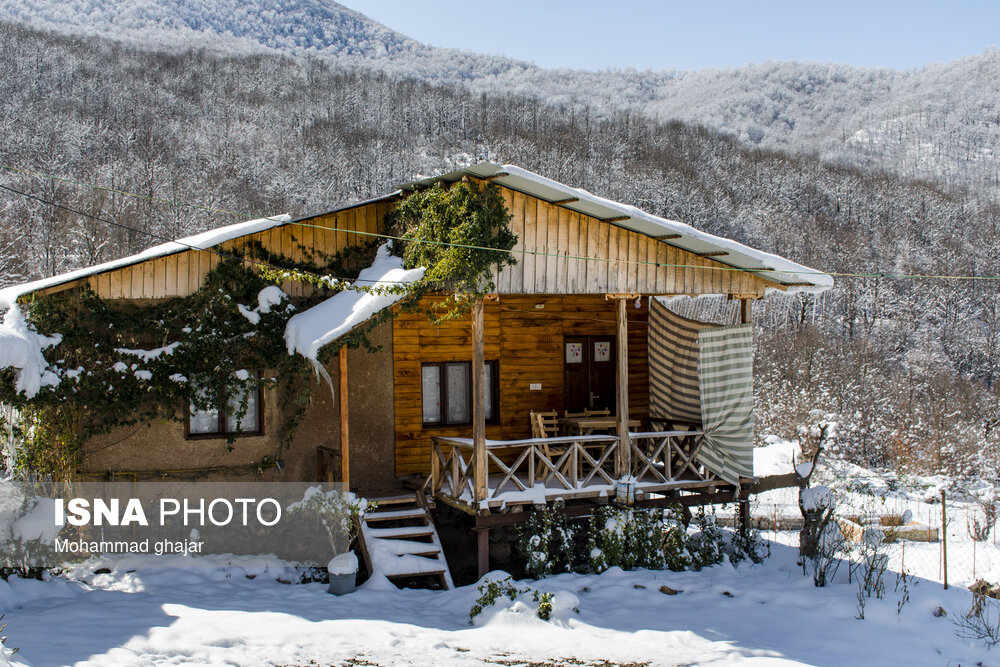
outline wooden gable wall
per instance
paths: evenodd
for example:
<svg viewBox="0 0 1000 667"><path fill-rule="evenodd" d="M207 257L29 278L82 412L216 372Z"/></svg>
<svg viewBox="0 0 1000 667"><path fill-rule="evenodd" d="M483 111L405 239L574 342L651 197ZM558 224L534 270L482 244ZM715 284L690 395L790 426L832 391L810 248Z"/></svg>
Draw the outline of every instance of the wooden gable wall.
<svg viewBox="0 0 1000 667"><path fill-rule="evenodd" d="M514 248L517 264L493 275L500 294L579 294L630 293L655 295L672 294L734 294L762 297L766 287L781 287L748 272L734 270L717 261L671 246L665 242L501 186L500 192L512 216L511 227L519 239ZM519 251L541 253L536 255L523 254Z"/></svg>
<svg viewBox="0 0 1000 667"><path fill-rule="evenodd" d="M384 200L310 218L299 223L289 223L225 242L209 250L187 250L94 275L84 279L50 288L47 292L62 291L84 282L101 297L107 299L156 299L190 295L203 284L206 276L223 259L222 255L241 252L251 243L258 242L268 251L301 261L307 258L306 249L325 254L333 254L345 248L370 242L374 237L351 233L353 231L376 233L382 232L382 220L392 203ZM301 296L312 287L288 280L281 288L292 297Z"/></svg>

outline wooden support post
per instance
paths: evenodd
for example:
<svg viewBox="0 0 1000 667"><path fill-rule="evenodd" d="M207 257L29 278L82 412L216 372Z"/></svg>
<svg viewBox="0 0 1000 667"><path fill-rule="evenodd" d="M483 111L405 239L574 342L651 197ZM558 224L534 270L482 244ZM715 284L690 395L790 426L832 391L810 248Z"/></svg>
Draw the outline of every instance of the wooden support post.
<svg viewBox="0 0 1000 667"><path fill-rule="evenodd" d="M628 360L627 303L625 298L618 297L617 302L617 396L616 400L617 408L617 425L619 440L619 448L617 477L621 478L629 475L631 471L631 452L628 427L629 416L628 395Z"/></svg>
<svg viewBox="0 0 1000 667"><path fill-rule="evenodd" d="M339 351L339 402L340 424L340 453L341 481L344 485L345 489L349 489L349 434L348 411L348 399L349 395L348 388L347 347L341 347Z"/></svg>
<svg viewBox="0 0 1000 667"><path fill-rule="evenodd" d="M477 537L477 550L478 578L481 578L489 572L490 565L489 562L489 537L490 529L487 527L476 527Z"/></svg>
<svg viewBox="0 0 1000 667"><path fill-rule="evenodd" d="M740 321L744 324L748 324L751 322L752 314L752 300L748 298L740 298L741 305L740 310Z"/></svg>
<svg viewBox="0 0 1000 667"><path fill-rule="evenodd" d="M484 329L483 301L480 297L474 303L472 313L472 327L473 349L472 365L473 395L473 469L474 499L477 503L487 498L487 460L485 442L486 429L485 424Z"/></svg>

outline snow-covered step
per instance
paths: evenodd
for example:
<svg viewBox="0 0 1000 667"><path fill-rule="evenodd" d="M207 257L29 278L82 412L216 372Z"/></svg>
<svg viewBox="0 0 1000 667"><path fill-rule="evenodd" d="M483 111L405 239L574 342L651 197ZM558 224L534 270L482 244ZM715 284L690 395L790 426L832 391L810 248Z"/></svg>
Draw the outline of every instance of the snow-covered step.
<svg viewBox="0 0 1000 667"><path fill-rule="evenodd" d="M440 549L430 542L417 542L409 540L379 539L379 546L392 551L396 556L411 555L429 557L435 557L440 553Z"/></svg>
<svg viewBox="0 0 1000 667"><path fill-rule="evenodd" d="M389 538L404 539L416 537L423 537L435 535L437 530L432 526L401 526L403 527L381 528L367 528L364 533L373 538Z"/></svg>
<svg viewBox="0 0 1000 667"><path fill-rule="evenodd" d="M412 509L408 509L385 511L376 511L366 516L366 521L370 523L384 521L410 519L424 519L426 515L425 511L419 507Z"/></svg>
<svg viewBox="0 0 1000 667"><path fill-rule="evenodd" d="M454 586L437 532L422 494L418 492L413 494L400 494L396 502L386 503L384 497L369 498L380 505L362 519L359 541L369 572L381 574L391 579L407 579L429 577L439 577L443 588L450 589ZM402 507L398 509L379 509L387 504L400 506L411 502L415 507ZM412 525L391 525L395 523L409 523ZM378 525L390 524L388 527L372 527Z"/></svg>

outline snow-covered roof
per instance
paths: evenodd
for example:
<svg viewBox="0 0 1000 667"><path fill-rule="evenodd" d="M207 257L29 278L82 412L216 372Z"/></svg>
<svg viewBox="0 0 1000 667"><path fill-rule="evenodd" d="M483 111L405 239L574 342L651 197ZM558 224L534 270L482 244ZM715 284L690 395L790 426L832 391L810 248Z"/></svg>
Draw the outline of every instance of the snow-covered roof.
<svg viewBox="0 0 1000 667"><path fill-rule="evenodd" d="M293 316L286 325L285 338L289 354L298 353L315 362L319 351L322 347L342 336L380 311L403 298L404 294L365 292L345 290L304 311ZM360 272L355 285L375 288L394 287L415 282L424 276L425 271L423 267L405 270L401 258L391 255L389 251L389 244L384 244L378 250L373 264Z"/></svg>
<svg viewBox="0 0 1000 667"><path fill-rule="evenodd" d="M725 252L725 256L712 256L711 260L753 273L767 280L787 287L788 291L822 292L832 287L834 282L831 276L782 257L755 249L732 240L703 232L681 222L665 219L634 207L597 196L585 190L571 187L514 165L501 165L485 162L441 175L422 179L399 186L405 191L428 186L438 181L454 182L466 175L477 178L489 178L499 185L551 202L560 202L560 206L602 220L614 220L612 224L653 237L670 236L664 242L695 254Z"/></svg>
<svg viewBox="0 0 1000 667"><path fill-rule="evenodd" d="M0 289L0 310L8 309L23 295L89 277L98 274L132 265L147 260L193 249L204 250L243 236L267 230L290 221L290 217L286 214L252 220L222 227L191 236L157 245L137 254L69 272L23 284L10 286Z"/></svg>

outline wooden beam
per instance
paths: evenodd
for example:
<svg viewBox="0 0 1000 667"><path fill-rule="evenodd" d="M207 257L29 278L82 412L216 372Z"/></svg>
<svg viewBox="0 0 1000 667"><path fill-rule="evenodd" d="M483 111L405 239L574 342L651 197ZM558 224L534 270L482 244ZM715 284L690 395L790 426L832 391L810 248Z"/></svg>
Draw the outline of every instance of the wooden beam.
<svg viewBox="0 0 1000 667"><path fill-rule="evenodd" d="M631 463L628 423L628 353L627 304L628 298L618 298L617 309L617 396L616 400L617 410L617 424L619 441L617 478L621 478L630 475Z"/></svg>
<svg viewBox="0 0 1000 667"><path fill-rule="evenodd" d="M481 180L486 181L491 181L502 178L507 177L510 175L508 172L498 172L498 173L485 177L481 178Z"/></svg>
<svg viewBox="0 0 1000 667"><path fill-rule="evenodd" d="M699 253L695 254L699 257L717 257L726 256L730 254L725 251L711 251L713 252Z"/></svg>
<svg viewBox="0 0 1000 667"><path fill-rule="evenodd" d="M478 578L481 578L489 572L489 534L490 530L487 526L482 528L476 527L477 539L477 562Z"/></svg>
<svg viewBox="0 0 1000 667"><path fill-rule="evenodd" d="M677 239L682 237L682 234L669 234L665 235L653 236L654 240L662 241L669 240Z"/></svg>
<svg viewBox="0 0 1000 667"><path fill-rule="evenodd" d="M606 222L611 223L623 221L631 219L631 216L627 215L619 216L608 218L602 218L600 222Z"/></svg>
<svg viewBox="0 0 1000 667"><path fill-rule="evenodd" d="M477 503L487 498L487 458L485 442L486 436L485 413L485 389L484 366L485 349L484 340L484 312L483 299L477 297L472 310L472 330L473 348L472 363L473 395L473 468L474 499Z"/></svg>
<svg viewBox="0 0 1000 667"><path fill-rule="evenodd" d="M347 348L342 346L339 351L339 402L340 424L340 440L341 450L340 454L341 480L347 490L349 490L349 433L348 410L348 385Z"/></svg>
<svg viewBox="0 0 1000 667"><path fill-rule="evenodd" d="M746 324L751 323L752 317L752 300L748 298L741 299L740 312L741 323Z"/></svg>
<svg viewBox="0 0 1000 667"><path fill-rule="evenodd" d="M550 204L560 206L562 205L579 201L579 198L573 197L549 202Z"/></svg>

